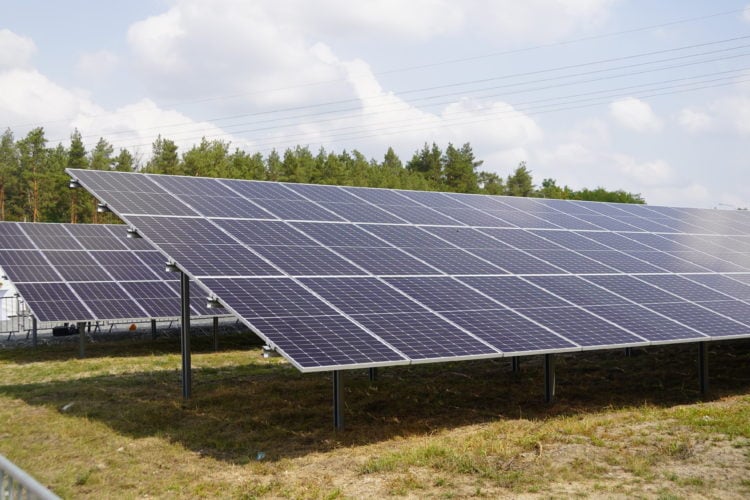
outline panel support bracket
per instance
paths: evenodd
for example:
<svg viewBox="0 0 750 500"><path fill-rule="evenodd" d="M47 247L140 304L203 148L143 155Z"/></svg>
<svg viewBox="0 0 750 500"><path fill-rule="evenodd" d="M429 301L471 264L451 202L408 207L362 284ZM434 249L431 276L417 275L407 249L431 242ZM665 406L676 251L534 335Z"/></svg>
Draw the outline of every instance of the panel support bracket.
<svg viewBox="0 0 750 500"><path fill-rule="evenodd" d="M709 378L708 355L708 342L699 342L699 382L701 395L704 396L709 392Z"/></svg>
<svg viewBox="0 0 750 500"><path fill-rule="evenodd" d="M38 343L38 326L36 317L32 316L31 320L32 322L31 332L32 334L32 345L33 347L37 347Z"/></svg>
<svg viewBox="0 0 750 500"><path fill-rule="evenodd" d="M555 375L555 359L554 354L544 354L544 371L545 393L545 403L550 404L554 401L555 395L556 376Z"/></svg>
<svg viewBox="0 0 750 500"><path fill-rule="evenodd" d="M343 381L342 372L336 369L333 373L333 406L334 428L336 431L340 431L344 429L343 404L343 386L342 388Z"/></svg>
<svg viewBox="0 0 750 500"><path fill-rule="evenodd" d="M515 356L511 357L511 370L513 374L518 374L520 371L520 359L518 356Z"/></svg>
<svg viewBox="0 0 750 500"><path fill-rule="evenodd" d="M86 331L86 322L79 322L77 325L79 337L79 358L83 359L85 356Z"/></svg>
<svg viewBox="0 0 750 500"><path fill-rule="evenodd" d="M152 340L155 340L157 336L157 323L155 319L151 319L151 332Z"/></svg>
<svg viewBox="0 0 750 500"><path fill-rule="evenodd" d="M182 367L182 394L184 400L189 400L191 396L192 383L191 362L190 335L190 280L188 275L181 273L181 329L180 333L181 341Z"/></svg>
<svg viewBox="0 0 750 500"><path fill-rule="evenodd" d="M218 330L219 332L219 319L216 315L214 318L213 316L213 348L216 353L219 349Z"/></svg>
<svg viewBox="0 0 750 500"><path fill-rule="evenodd" d="M378 372L377 368L375 367L371 368L369 368L369 380L370 382L374 382L377 380Z"/></svg>

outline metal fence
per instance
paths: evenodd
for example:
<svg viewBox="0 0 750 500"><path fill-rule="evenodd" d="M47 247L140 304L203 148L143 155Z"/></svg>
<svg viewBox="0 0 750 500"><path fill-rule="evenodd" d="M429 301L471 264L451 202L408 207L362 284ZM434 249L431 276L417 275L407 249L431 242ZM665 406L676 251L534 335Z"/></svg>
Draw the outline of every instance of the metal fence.
<svg viewBox="0 0 750 500"><path fill-rule="evenodd" d="M41 484L28 474L0 454L0 499L17 499L59 500L59 497Z"/></svg>

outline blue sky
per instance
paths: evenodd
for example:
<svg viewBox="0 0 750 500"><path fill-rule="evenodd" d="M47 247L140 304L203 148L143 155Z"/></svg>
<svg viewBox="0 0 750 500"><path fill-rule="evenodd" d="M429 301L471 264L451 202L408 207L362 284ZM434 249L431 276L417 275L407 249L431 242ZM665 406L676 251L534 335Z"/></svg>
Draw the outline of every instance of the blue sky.
<svg viewBox="0 0 750 500"><path fill-rule="evenodd" d="M390 144L405 161L425 142L472 144L485 169L506 175L525 160L538 183L547 176L575 188L602 186L641 193L652 204L726 208L750 206L750 6L744 1L720 1L530 0L523 2L508 0L319 1L147 0L124 2L0 1L0 125L11 127L19 138L34 126L45 126L49 140L66 142L77 126L90 148L100 136L145 158L157 133L175 140L183 151L204 137L221 139L254 153L306 144L312 149L357 150L379 159Z"/></svg>

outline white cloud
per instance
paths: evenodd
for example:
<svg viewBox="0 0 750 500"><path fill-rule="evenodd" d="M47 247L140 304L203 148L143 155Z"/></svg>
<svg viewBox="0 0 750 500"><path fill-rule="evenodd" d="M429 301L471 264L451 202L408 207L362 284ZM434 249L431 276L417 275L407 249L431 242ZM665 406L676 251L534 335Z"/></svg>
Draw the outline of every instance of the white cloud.
<svg viewBox="0 0 750 500"><path fill-rule="evenodd" d="M660 160L641 162L627 155L619 154L613 154L612 158L616 167L622 175L626 176L629 185L648 186L663 186L671 183L674 179L674 172L672 168L666 161Z"/></svg>
<svg viewBox="0 0 750 500"><path fill-rule="evenodd" d="M340 85L320 85L298 86L310 82L325 82L341 80L342 74L321 58L319 50L315 48L318 41L307 39L305 25L295 22L298 15L292 8L287 17L280 11L291 7L285 2L247 2L235 0L225 0L209 3L196 0L181 0L164 13L133 24L128 31L128 40L135 57L136 67L154 92L171 100L233 95L240 97L215 103L231 106L234 112L254 108L270 108L346 96L346 87Z"/></svg>
<svg viewBox="0 0 750 500"><path fill-rule="evenodd" d="M750 22L750 4L749 4L745 6L743 13L743 18L746 22Z"/></svg>
<svg viewBox="0 0 750 500"><path fill-rule="evenodd" d="M80 56L76 66L77 70L84 78L98 80L107 76L118 67L119 59L115 54L106 50L98 50L100 51L85 53Z"/></svg>
<svg viewBox="0 0 750 500"><path fill-rule="evenodd" d="M662 122L659 118L653 111L648 103L636 98L632 97L616 101L610 104L610 113L617 122L624 127L640 133L658 131L662 130Z"/></svg>
<svg viewBox="0 0 750 500"><path fill-rule="evenodd" d="M3 90L0 94L0 122L8 124L22 124L29 123L44 124L50 138L58 135L67 136L69 120L81 113L95 114L102 111L97 106L87 99L53 82L36 70L15 69L10 71L0 72L0 86Z"/></svg>
<svg viewBox="0 0 750 500"><path fill-rule="evenodd" d="M469 2L462 2L470 19L468 29L478 29L490 40L509 42L513 44L551 42L571 33L581 33L599 25L607 19L611 8L617 1L611 0L559 0L551 2L547 0L476 0Z"/></svg>
<svg viewBox="0 0 750 500"><path fill-rule="evenodd" d="M100 135L116 146L129 149L143 158L148 158L151 151L151 145L159 135L174 141L183 152L197 143L200 136L212 137L233 142L235 146L248 146L243 141L239 141L211 123L193 121L187 116L174 110L161 109L152 100L144 99L138 102L121 107L109 113L103 112L96 114L80 114L70 122L71 128L76 127L86 135L86 131L97 130L97 134L86 137L86 143L94 144Z"/></svg>
<svg viewBox="0 0 750 500"><path fill-rule="evenodd" d="M713 118L704 112L694 110L689 108L684 108L680 113L678 117L678 123L688 131L694 133L706 131L713 127Z"/></svg>
<svg viewBox="0 0 750 500"><path fill-rule="evenodd" d="M742 135L750 135L750 93L746 94L740 93L718 101L714 103L714 106L727 124L737 132Z"/></svg>
<svg viewBox="0 0 750 500"><path fill-rule="evenodd" d="M32 39L14 33L7 29L0 29L0 70L14 68L21 68L27 66L36 50L36 46Z"/></svg>

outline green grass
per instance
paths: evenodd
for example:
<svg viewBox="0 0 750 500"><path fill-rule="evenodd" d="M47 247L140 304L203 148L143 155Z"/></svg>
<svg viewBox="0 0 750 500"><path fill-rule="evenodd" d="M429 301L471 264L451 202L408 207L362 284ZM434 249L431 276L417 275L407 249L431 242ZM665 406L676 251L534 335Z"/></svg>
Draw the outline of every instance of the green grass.
<svg viewBox="0 0 750 500"><path fill-rule="evenodd" d="M100 341L87 345L88 358L78 360L76 342L34 349L0 349L0 451L64 497L87 498L120 497L349 498L395 496L462 498L530 493L543 497L617 493L650 496L659 491L682 497L705 493L715 486L701 459L706 450L726 446L738 456L729 466L737 469L736 479L719 482L733 496L746 496L750 445L750 344L742 341L711 346L713 400L703 400L697 390L696 352L691 345L654 348L628 359L617 351L561 356L558 361L558 400L551 407L542 402L542 374L539 359L524 359L521 373L513 376L504 360L381 369L374 384L362 369L344 374L346 431L333 432L330 374L302 375L278 358L262 359L257 339L245 333L222 335L220 352L213 353L209 336L196 336L193 341L193 399L181 400L178 339Z"/></svg>

